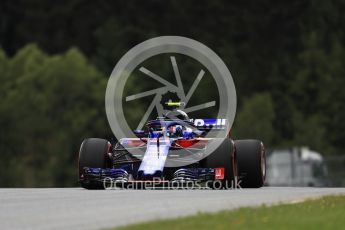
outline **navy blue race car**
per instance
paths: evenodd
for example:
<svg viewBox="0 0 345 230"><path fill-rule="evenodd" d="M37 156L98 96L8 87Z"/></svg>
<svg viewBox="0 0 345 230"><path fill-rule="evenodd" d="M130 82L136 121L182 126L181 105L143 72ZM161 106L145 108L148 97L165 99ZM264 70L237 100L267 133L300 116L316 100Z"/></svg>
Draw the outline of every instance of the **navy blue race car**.
<svg viewBox="0 0 345 230"><path fill-rule="evenodd" d="M224 133L222 138L212 136L212 132L225 130L226 119L190 119L186 113L178 109L174 109L164 116L147 122L144 130L135 130L136 138L123 138L114 143L104 139L94 138L85 139L81 145L79 153L79 181L82 187L88 189L102 189L112 187L137 188L158 187L174 188L178 187L203 188L257 188L263 186L266 172L265 151L263 143L258 140L232 140L229 134ZM215 146L214 150L210 153L211 146Z"/></svg>

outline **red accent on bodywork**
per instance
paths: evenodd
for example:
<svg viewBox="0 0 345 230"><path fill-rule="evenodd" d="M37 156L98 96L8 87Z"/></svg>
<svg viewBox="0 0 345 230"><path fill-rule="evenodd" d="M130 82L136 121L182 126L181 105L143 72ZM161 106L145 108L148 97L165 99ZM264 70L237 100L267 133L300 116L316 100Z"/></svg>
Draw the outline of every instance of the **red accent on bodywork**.
<svg viewBox="0 0 345 230"><path fill-rule="evenodd" d="M183 140L176 140L176 141L173 145L173 147L179 147L186 148L190 147L197 148L204 148L209 142L209 140L208 139L204 139L196 138L197 139ZM128 139L125 144L122 145L125 147L138 147L143 146L147 144L147 140L146 138L136 139L132 138L134 139Z"/></svg>
<svg viewBox="0 0 345 230"><path fill-rule="evenodd" d="M177 140L176 143L176 145L180 146L184 148L187 148L193 146L196 142L197 144L197 141L189 140Z"/></svg>
<svg viewBox="0 0 345 230"><path fill-rule="evenodd" d="M175 143L176 146L184 148L192 147L195 148L204 148L205 146L208 142L208 140L195 139L192 139L188 140L177 140Z"/></svg>
<svg viewBox="0 0 345 230"><path fill-rule="evenodd" d="M215 179L218 180L223 180L225 176L225 169L223 168L215 168Z"/></svg>

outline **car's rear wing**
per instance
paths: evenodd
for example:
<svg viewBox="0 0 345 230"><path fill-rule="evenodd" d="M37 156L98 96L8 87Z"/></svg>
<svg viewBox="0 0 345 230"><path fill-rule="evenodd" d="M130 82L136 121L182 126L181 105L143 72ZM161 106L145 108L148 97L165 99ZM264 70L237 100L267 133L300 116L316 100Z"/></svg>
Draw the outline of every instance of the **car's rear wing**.
<svg viewBox="0 0 345 230"><path fill-rule="evenodd" d="M191 119L191 121L197 129L202 130L208 131L211 130L226 130L228 124L227 119Z"/></svg>

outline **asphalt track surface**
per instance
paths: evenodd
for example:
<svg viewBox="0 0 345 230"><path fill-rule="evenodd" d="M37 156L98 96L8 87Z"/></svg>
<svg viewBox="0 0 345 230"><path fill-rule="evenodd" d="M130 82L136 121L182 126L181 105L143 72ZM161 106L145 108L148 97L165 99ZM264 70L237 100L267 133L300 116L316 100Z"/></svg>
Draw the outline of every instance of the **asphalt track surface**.
<svg viewBox="0 0 345 230"><path fill-rule="evenodd" d="M0 189L0 229L96 229L119 226L151 220L177 217L190 215L200 212L210 212L247 206L254 206L262 204L273 204L281 202L298 202L308 198L314 198L326 195L337 194L345 194L345 188L289 188L266 187L258 189L228 190L219 191L205 190L115 190L91 191L78 188L15 189Z"/></svg>

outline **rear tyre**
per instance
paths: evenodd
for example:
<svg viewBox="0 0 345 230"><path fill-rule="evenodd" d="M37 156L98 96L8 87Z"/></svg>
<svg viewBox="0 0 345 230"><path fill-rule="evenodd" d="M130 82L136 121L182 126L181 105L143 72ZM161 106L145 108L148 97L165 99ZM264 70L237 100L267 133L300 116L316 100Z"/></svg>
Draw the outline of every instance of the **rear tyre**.
<svg viewBox="0 0 345 230"><path fill-rule="evenodd" d="M240 186L246 188L258 188L263 186L265 181L266 171L266 162L264 146L262 142L258 140L236 140L235 143L236 155L237 153L238 172L239 180L241 180Z"/></svg>
<svg viewBox="0 0 345 230"><path fill-rule="evenodd" d="M234 146L232 140L228 138L224 138L226 139L221 139L216 141L223 141L216 150L206 158L202 162L202 166L206 168L224 168L224 179L216 182L214 181L206 183L208 187L216 189L219 188L232 188L235 180L235 176L237 176L237 171L236 154L234 150Z"/></svg>
<svg viewBox="0 0 345 230"><path fill-rule="evenodd" d="M94 138L90 138L84 140L81 146L79 154L79 178L81 186L86 189L104 189L103 183L85 180L83 173L84 173L84 167L97 168L106 168L109 162L108 152L109 152L110 145L108 141L104 139Z"/></svg>

